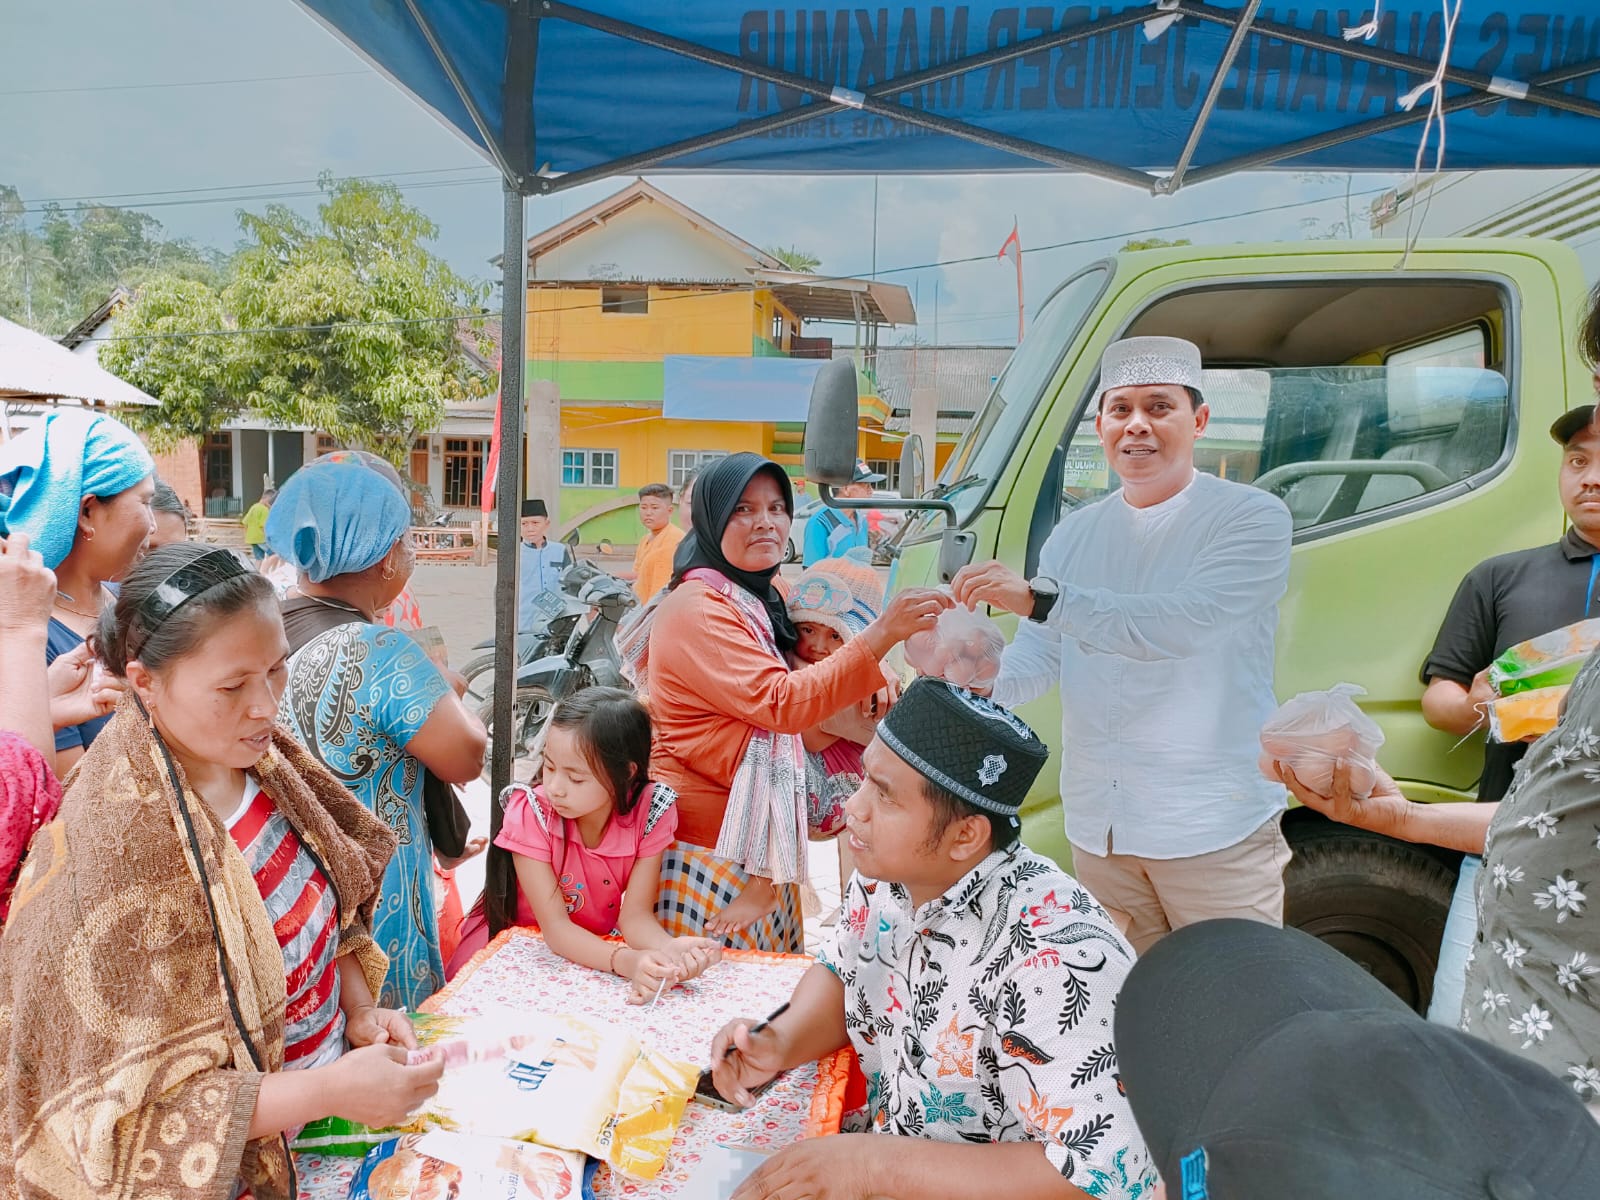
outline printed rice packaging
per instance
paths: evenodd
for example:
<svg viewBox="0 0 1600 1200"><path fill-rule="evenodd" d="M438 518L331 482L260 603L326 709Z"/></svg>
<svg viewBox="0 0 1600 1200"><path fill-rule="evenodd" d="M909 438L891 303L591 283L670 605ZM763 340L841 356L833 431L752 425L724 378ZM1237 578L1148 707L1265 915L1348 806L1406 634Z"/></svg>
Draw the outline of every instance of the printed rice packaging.
<svg viewBox="0 0 1600 1200"><path fill-rule="evenodd" d="M363 1155L379 1142L396 1135L437 1130L527 1142L592 1156L629 1175L648 1181L660 1171L699 1075L698 1066L673 1060L644 1047L626 1029L576 1016L527 1013L477 1018L417 1016L419 1044L444 1056L448 1065L437 1093L405 1128L379 1131L335 1119L308 1125L295 1142L295 1148L329 1154Z"/></svg>

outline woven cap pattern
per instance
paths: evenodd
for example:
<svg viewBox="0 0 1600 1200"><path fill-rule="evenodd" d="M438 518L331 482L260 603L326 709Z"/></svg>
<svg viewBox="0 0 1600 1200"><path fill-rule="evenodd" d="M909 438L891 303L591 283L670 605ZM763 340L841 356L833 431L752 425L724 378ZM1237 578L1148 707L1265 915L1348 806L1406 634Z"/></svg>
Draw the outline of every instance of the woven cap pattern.
<svg viewBox="0 0 1600 1200"><path fill-rule="evenodd" d="M878 726L878 737L892 750L925 777L988 814L1015 819L1030 788L1048 758L1048 749L1025 722L1004 708L945 681L924 677L910 685Z"/></svg>
<svg viewBox="0 0 1600 1200"><path fill-rule="evenodd" d="M1102 355L1100 385L1101 393L1117 388L1163 384L1201 389L1202 363L1200 351L1194 343L1178 338L1151 336L1125 339L1111 344Z"/></svg>

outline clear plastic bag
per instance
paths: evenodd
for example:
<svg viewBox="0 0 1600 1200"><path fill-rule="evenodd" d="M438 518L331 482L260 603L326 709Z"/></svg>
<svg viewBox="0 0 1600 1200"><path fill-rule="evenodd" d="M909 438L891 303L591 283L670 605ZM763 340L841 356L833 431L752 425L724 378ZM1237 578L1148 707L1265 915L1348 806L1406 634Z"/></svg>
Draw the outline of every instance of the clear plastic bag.
<svg viewBox="0 0 1600 1200"><path fill-rule="evenodd" d="M1005 640L999 626L987 616L959 604L942 612L934 629L914 634L905 644L905 661L920 675L941 678L960 687L989 687L998 676Z"/></svg>
<svg viewBox="0 0 1600 1200"><path fill-rule="evenodd" d="M1267 720L1260 733L1262 753L1258 763L1264 777L1276 780L1275 761L1291 767L1299 780L1319 794L1330 794L1335 767L1342 763L1349 765L1351 795L1365 799L1375 786L1378 767L1375 754L1385 741L1381 728L1361 710L1354 698L1367 693L1361 687L1343 682L1326 691L1301 693L1284 704Z"/></svg>

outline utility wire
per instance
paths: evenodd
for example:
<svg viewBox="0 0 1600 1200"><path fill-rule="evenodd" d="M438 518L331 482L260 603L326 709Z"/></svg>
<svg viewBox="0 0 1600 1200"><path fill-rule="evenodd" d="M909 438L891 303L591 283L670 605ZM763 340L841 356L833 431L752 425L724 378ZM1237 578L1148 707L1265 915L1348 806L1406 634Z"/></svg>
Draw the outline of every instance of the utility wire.
<svg viewBox="0 0 1600 1200"><path fill-rule="evenodd" d="M144 201L123 205L97 205L89 201L78 202L80 207L91 208L103 207L136 212L153 209L228 203L242 203L322 196L327 193L320 187L305 190L249 193L233 195L194 197L190 199ZM451 180L421 180L400 185L407 192L445 187L478 186L495 181L499 177L486 175L478 178ZM45 207L34 207L31 203L23 210L29 214L44 213ZM383 178L375 178L374 182L390 182ZM47 205L54 202L40 201L39 205Z"/></svg>
<svg viewBox="0 0 1600 1200"><path fill-rule="evenodd" d="M168 340L191 337L228 337L287 332L325 332L340 328L405 325L480 319L497 315L491 310L480 310L452 316L364 322L354 321L252 329L219 329L151 334L111 335L89 341L135 341ZM1220 221L1237 219L1345 200L1341 194L1171 223L1023 248L1025 253L1040 253L1171 231ZM770 289L773 285L763 282L728 286L713 285L678 294L652 298L651 306L681 301ZM992 260L992 255L984 254L878 270L879 276L918 271ZM841 282L859 278L853 275L807 276L792 286ZM605 307L603 299L591 304L564 306L558 313L588 311ZM1390 189L1380 188L1358 193L1351 197L1380 194Z"/></svg>
<svg viewBox="0 0 1600 1200"><path fill-rule="evenodd" d="M76 93L97 93L123 91L206 87L357 76L381 78L376 72L365 70L345 70L328 72L215 80L158 82L138 84L121 84L21 89L0 91L0 96L54 95Z"/></svg>
<svg viewBox="0 0 1600 1200"><path fill-rule="evenodd" d="M301 187L321 183L320 177L293 180L255 183L242 183L178 189L169 189L33 199L27 202L29 207L53 204L63 205L81 203L97 207L137 207L136 205L120 206L104 205L105 200L144 197L183 196L214 192L238 192L242 189ZM336 183L370 179L379 182L391 182L401 178L422 175L432 175L485 170L480 164L464 167L420 169L373 175L330 176L330 180ZM239 198L269 198L242 193ZM484 178L500 179L498 175L491 173Z"/></svg>

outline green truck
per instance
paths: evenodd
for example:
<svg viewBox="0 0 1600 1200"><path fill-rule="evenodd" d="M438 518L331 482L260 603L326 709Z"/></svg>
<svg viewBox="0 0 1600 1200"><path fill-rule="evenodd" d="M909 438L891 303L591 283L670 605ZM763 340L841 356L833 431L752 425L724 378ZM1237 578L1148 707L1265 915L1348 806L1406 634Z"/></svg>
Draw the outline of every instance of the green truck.
<svg viewBox="0 0 1600 1200"><path fill-rule="evenodd" d="M1290 589L1279 610L1276 689L1280 699L1345 681L1366 689L1363 705L1387 734L1380 759L1415 801L1472 800L1481 765L1481 738L1463 742L1430 728L1421 715L1419 670L1458 582L1485 557L1556 540L1565 527L1557 492L1559 450L1545 433L1560 412L1594 397L1590 372L1575 347L1587 287L1574 252L1551 242L1451 240L1419 243L1403 260L1400 243L1185 246L1120 254L1068 277L1046 302L922 505L941 499L954 511L921 507L900 534L891 587L931 584L963 561L997 558L1031 578L1045 537L1063 515L1116 487L1093 431L1098 361L1108 342L1127 336L1162 333L1195 341L1205 355L1211 423L1197 450L1200 469L1271 490L1291 508L1295 532ZM1284 821L1295 855L1288 873L1287 920L1349 953L1417 1009L1424 1011L1460 857L1333 825L1311 811L1295 808ZM1065 862L1068 858L1054 769L1046 769L1029 800L1023 833L1028 844ZM1059 698L1053 694L1020 710L1060 754Z"/></svg>

